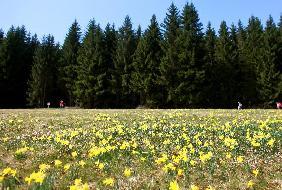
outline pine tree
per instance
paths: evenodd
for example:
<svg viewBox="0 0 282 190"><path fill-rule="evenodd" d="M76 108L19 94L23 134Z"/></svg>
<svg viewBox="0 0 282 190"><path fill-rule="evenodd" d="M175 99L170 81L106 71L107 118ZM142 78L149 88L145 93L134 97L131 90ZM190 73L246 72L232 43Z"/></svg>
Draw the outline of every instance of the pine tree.
<svg viewBox="0 0 282 190"><path fill-rule="evenodd" d="M280 20L278 24L278 32L279 30L278 35L278 41L277 41L279 49L278 58L278 60L282 60L282 13L280 16ZM278 69L281 74L282 74L282 62L280 62L279 66L278 64ZM282 97L281 98L282 100Z"/></svg>
<svg viewBox="0 0 282 190"><path fill-rule="evenodd" d="M144 80L146 75L148 74L148 68L146 64L145 66L145 62L148 54L148 49L146 39L145 41L144 37L139 38L139 42L136 50L134 54L134 58L132 66L134 66L133 67L130 84L131 90L137 94L139 94L139 99L138 104L141 105L146 105L145 91L146 87L146 80Z"/></svg>
<svg viewBox="0 0 282 190"><path fill-rule="evenodd" d="M280 20L278 24L278 38L277 36L278 40L277 39L278 46L278 51L277 60L278 60L282 60L282 13L280 16ZM278 85L278 89L282 89L282 62L280 61L280 63L278 63L278 68L277 68L280 73ZM282 100L282 93L280 93L277 98L277 101L281 102Z"/></svg>
<svg viewBox="0 0 282 190"><path fill-rule="evenodd" d="M31 36L31 34L28 34L27 39L27 46L28 44L27 50L25 54L26 62L28 63L28 67L27 70L29 71L26 77L26 79L29 79L32 66L33 60L34 55L35 51L40 44L39 40L38 39L36 34L35 34Z"/></svg>
<svg viewBox="0 0 282 190"><path fill-rule="evenodd" d="M135 105L133 104L136 104L134 95L130 89L130 78L132 70L133 55L136 49L137 43L136 45L136 40L130 17L126 16L122 27L119 29L117 46L116 55L114 62L114 65L115 71L113 74L113 82L114 86L113 87L116 97L117 106L122 107L131 107Z"/></svg>
<svg viewBox="0 0 282 190"><path fill-rule="evenodd" d="M230 33L225 21L223 21L220 26L219 32L219 36L216 44L215 55L216 66L214 68L215 77L215 81L213 84L213 88L215 93L215 97L214 102L217 108L218 107L233 107L233 103L237 102L237 101L234 96L234 85L235 87L234 80L234 56L237 55L233 52L234 48L230 35Z"/></svg>
<svg viewBox="0 0 282 190"><path fill-rule="evenodd" d="M93 107L102 108L108 108L110 100L107 100L112 96L110 87L109 89L110 79L110 75L109 70L110 72L109 66L107 62L105 62L105 40L104 34L102 30L98 24L97 30L95 34L95 64L93 68L94 73L94 79L96 80L94 84L94 102Z"/></svg>
<svg viewBox="0 0 282 190"><path fill-rule="evenodd" d="M278 37L279 35L278 30L272 18L271 15L267 21L265 30L264 35L264 41L263 56L261 64L259 66L260 71L257 76L258 76L259 91L260 97L263 102L270 103L274 100L278 98L281 93L282 95L282 89L279 89L279 78L280 73L278 68L281 60L278 60L279 48L277 41L278 43Z"/></svg>
<svg viewBox="0 0 282 190"><path fill-rule="evenodd" d="M2 29L0 27L0 48L4 38L4 33Z"/></svg>
<svg viewBox="0 0 282 190"><path fill-rule="evenodd" d="M91 20L88 25L88 28L79 51L77 73L77 80L75 83L75 90L76 102L79 106L84 107L90 108L94 105L93 96L94 96L93 87L95 80L94 76L93 75L93 68L96 61L95 58L95 35L97 28L97 26L94 20Z"/></svg>
<svg viewBox="0 0 282 190"><path fill-rule="evenodd" d="M138 28L137 28L135 36L136 36L136 44L137 46L142 36L142 30L140 25L138 25Z"/></svg>
<svg viewBox="0 0 282 190"><path fill-rule="evenodd" d="M7 33L7 34L2 43L2 47L0 49L0 71L1 69L0 83L1 89L4 89L0 96L0 106L5 107L9 107L13 108L18 107L25 107L26 103L26 88L27 76L29 72L29 63L27 62L28 58L27 52L28 48L27 34L26 30L24 26L15 28L12 26Z"/></svg>
<svg viewBox="0 0 282 190"><path fill-rule="evenodd" d="M215 106L214 104L215 96L216 96L215 92L213 88L213 84L217 82L215 79L216 73L214 72L215 70L216 65L215 56L215 49L217 37L215 31L212 27L210 22L209 21L204 37L204 47L205 53L204 60L205 80L203 88L205 96L205 102L204 100L205 105L202 106L207 107L211 107Z"/></svg>
<svg viewBox="0 0 282 190"><path fill-rule="evenodd" d="M176 40L179 34L180 25L180 21L179 12L176 6L172 3L168 9L168 13L166 15L164 22L161 26L163 27L164 33L164 38L163 47L164 55L161 61L160 69L161 73L161 78L160 82L162 85L162 90L161 91L164 96L162 103L164 106L168 106L170 107L174 106L174 101L177 97L176 98L175 90L177 86L177 80L175 76L178 66L178 53Z"/></svg>
<svg viewBox="0 0 282 190"><path fill-rule="evenodd" d="M246 33L245 48L246 61L248 64L251 71L254 72L253 77L254 79L255 77L256 84L251 87L256 87L255 93L258 94L259 88L260 88L257 81L258 81L258 76L261 71L260 68L262 64L263 52L263 45L264 47L263 40L263 29L262 25L260 21L257 17L252 16L249 20L248 25L246 29ZM257 105L261 100L261 97L257 95L257 97L258 98L254 97L254 101Z"/></svg>
<svg viewBox="0 0 282 190"><path fill-rule="evenodd" d="M55 44L53 36L49 35L44 37L41 45L37 48L35 52L31 75L28 83L29 87L28 93L28 101L30 106L41 107L45 107L47 102L51 102L52 105L56 104L59 100L57 94L57 77L58 73L59 51L59 46Z"/></svg>
<svg viewBox="0 0 282 190"><path fill-rule="evenodd" d="M6 59L7 48L5 47L7 42L6 41L4 34L4 33L1 28L0 31L0 89L5 89L7 84L6 75ZM4 90L0 95L0 107L4 107L5 105L6 97L6 93Z"/></svg>
<svg viewBox="0 0 282 190"><path fill-rule="evenodd" d="M198 14L193 4L189 4L187 3L183 10L181 22L181 30L180 34L177 39L178 53L178 59L179 63L178 67L176 71L178 82L175 90L176 94L175 101L178 107L183 107L199 105L202 100L203 96L203 91L202 87L204 83L204 79L205 75L203 67L203 40L202 25L199 19Z"/></svg>
<svg viewBox="0 0 282 190"><path fill-rule="evenodd" d="M86 35L83 41L82 46L79 52L78 60L77 75L78 75L76 83L76 89L75 93L77 97L77 103L82 107L90 108L97 107L104 107L103 102L105 97L104 96L107 92L106 88L107 82L107 70L108 70L104 57L104 35L102 30L99 25L96 25L94 20L90 21Z"/></svg>
<svg viewBox="0 0 282 190"><path fill-rule="evenodd" d="M279 32L281 32L282 30L282 15L281 13L279 23L278 24Z"/></svg>
<svg viewBox="0 0 282 190"><path fill-rule="evenodd" d="M237 65L234 81L235 79L235 97L237 97L239 101L243 103L245 107L254 105L256 101L256 80L255 73L252 66L248 63L247 58L246 44L247 32L243 25L242 24L240 20L238 23L238 29L236 34L237 48L237 60L235 63L236 67Z"/></svg>
<svg viewBox="0 0 282 190"><path fill-rule="evenodd" d="M26 106L28 106L28 96L27 92L29 89L28 82L30 78L32 69L35 52L38 47L39 47L40 43L38 39L36 34L32 36L30 35L32 34L28 34L27 39L27 49L25 53L25 60L27 64L26 67L27 72L25 74L25 81L24 90L26 97L25 95L26 101Z"/></svg>
<svg viewBox="0 0 282 190"><path fill-rule="evenodd" d="M64 88L67 92L67 100L68 98L67 104L71 106L75 105L74 104L74 93L73 95L75 88L75 81L77 77L76 74L76 68L78 64L77 61L78 55L78 51L80 47L80 41L81 35L80 28L77 21L75 20L71 27L70 26L69 31L65 39L62 49L62 54L60 70L61 78Z"/></svg>
<svg viewBox="0 0 282 190"><path fill-rule="evenodd" d="M106 73L106 82L104 87L107 95L104 98L104 106L107 107L115 107L116 102L115 101L115 94L113 90L114 88L114 82L112 77L114 73L114 63L115 55L117 47L117 32L114 25L107 24L107 25L104 32L104 37L105 49L104 53L105 67L107 68Z"/></svg>
<svg viewBox="0 0 282 190"><path fill-rule="evenodd" d="M241 91L241 82L242 78L241 71L241 65L239 61L238 41L237 34L237 29L233 22L230 28L230 37L231 51L230 58L231 56L230 62L231 60L231 65L233 69L232 74L232 85L233 83L232 89L232 93L231 97L233 98L232 101L232 107L237 105L238 101L241 102L242 102L242 95L243 95Z"/></svg>
<svg viewBox="0 0 282 190"><path fill-rule="evenodd" d="M159 83L158 85L158 80L160 76L159 66L162 55L161 44L161 34L159 26L156 19L154 14L151 19L151 23L148 28L145 32L144 37L140 39L139 43L134 55L133 71L132 76L131 83L131 87L134 92L138 93L140 98L139 103L142 105L149 107L158 107L160 104L162 95L159 90L160 90Z"/></svg>

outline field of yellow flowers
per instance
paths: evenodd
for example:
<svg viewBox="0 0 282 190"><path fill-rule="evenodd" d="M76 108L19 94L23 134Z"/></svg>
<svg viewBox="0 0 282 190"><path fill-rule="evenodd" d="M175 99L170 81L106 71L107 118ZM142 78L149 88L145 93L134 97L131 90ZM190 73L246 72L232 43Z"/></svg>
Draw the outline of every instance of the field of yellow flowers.
<svg viewBox="0 0 282 190"><path fill-rule="evenodd" d="M167 189L171 190L184 189L190 190L237 189L282 189L282 143L282 110L138 110L93 110L71 109L34 109L32 110L0 110L0 189L30 189L34 190L63 189L77 190L100 189Z"/></svg>

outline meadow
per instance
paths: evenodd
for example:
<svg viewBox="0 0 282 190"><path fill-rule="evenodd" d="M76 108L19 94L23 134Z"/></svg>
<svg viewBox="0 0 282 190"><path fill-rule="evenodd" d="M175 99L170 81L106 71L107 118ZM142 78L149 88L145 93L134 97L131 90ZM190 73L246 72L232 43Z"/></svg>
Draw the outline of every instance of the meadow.
<svg viewBox="0 0 282 190"><path fill-rule="evenodd" d="M46 109L32 109L30 110L0 110L0 189L21 189L42 190L55 189L62 190L66 189L75 190L100 189L167 189L171 190L184 189L200 190L227 189L282 189L282 157L281 153L282 127L282 110L156 110L147 110L143 109L129 110Z"/></svg>

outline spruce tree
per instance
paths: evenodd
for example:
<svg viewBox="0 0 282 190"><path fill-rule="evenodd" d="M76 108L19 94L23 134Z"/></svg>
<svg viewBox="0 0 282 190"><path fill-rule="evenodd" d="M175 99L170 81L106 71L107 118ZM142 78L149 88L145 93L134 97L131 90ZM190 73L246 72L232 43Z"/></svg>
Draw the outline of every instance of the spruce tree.
<svg viewBox="0 0 282 190"><path fill-rule="evenodd" d="M93 71L96 60L95 59L95 35L97 28L97 26L94 20L91 20L88 25L88 28L79 51L77 71L77 80L75 83L75 88L76 104L80 106L81 107L85 107L90 108L92 107L94 103L93 98L94 94L93 90L93 86L95 82L95 79L93 75Z"/></svg>
<svg viewBox="0 0 282 190"><path fill-rule="evenodd" d="M116 55L114 62L114 66L113 81L114 86L113 87L116 97L117 106L122 107L132 107L136 104L135 97L130 88L130 78L132 70L133 55L135 51L137 46L134 31L132 28L132 23L130 17L126 16L122 27L119 29L117 46Z"/></svg>
<svg viewBox="0 0 282 190"><path fill-rule="evenodd" d="M110 72L109 74L110 69L108 64L105 60L105 39L103 31L98 24L97 30L95 34L95 42L94 40L95 46L95 64L93 68L93 72L94 80L96 80L94 84L94 98L93 96L94 102L93 107L102 108L108 108L111 96L111 90L109 85L110 83Z"/></svg>
<svg viewBox="0 0 282 190"><path fill-rule="evenodd" d="M278 60L282 60L282 13L280 16L280 20L278 24L278 38L277 36L278 40L277 39L278 46L278 51L277 60ZM280 75L278 85L278 89L282 89L282 62L280 61L280 63L278 63L278 68L277 68L280 73ZM282 100L282 93L280 93L277 98L276 100L281 102Z"/></svg>
<svg viewBox="0 0 282 190"><path fill-rule="evenodd" d="M36 34L32 36L30 35L32 34L28 34L27 39L27 49L25 53L25 60L27 63L26 68L27 72L25 74L25 90L24 90L26 97L25 95L26 101L26 106L30 105L29 104L28 99L27 101L28 97L27 91L29 90L28 82L30 78L32 69L35 52L38 47L39 47L40 43L38 39Z"/></svg>
<svg viewBox="0 0 282 190"><path fill-rule="evenodd" d="M187 3L184 8L182 13L181 26L181 30L179 35L177 39L178 53L178 66L176 72L177 76L176 77L178 81L175 91L176 95L175 100L177 107L181 107L194 106L199 105L202 100L203 96L203 91L202 87L204 83L204 79L205 75L203 67L203 40L202 25L199 19L198 14L193 4L189 4Z"/></svg>
<svg viewBox="0 0 282 190"><path fill-rule="evenodd" d="M6 76L6 58L7 48L5 48L6 40L4 36L4 33L1 28L0 33L0 89L5 89L7 84ZM0 96L0 108L4 107L6 103L5 104L6 99L6 95L5 91L3 91Z"/></svg>
<svg viewBox="0 0 282 190"><path fill-rule="evenodd" d="M136 44L137 46L142 36L142 30L140 25L139 24L135 34L136 38Z"/></svg>
<svg viewBox="0 0 282 190"><path fill-rule="evenodd" d="M26 79L29 79L31 71L33 60L34 55L35 51L40 44L39 40L38 39L36 34L35 34L31 36L31 34L28 34L27 39L27 46L28 44L27 50L25 54L26 62L28 63L28 67L27 69L29 72L28 71L27 75Z"/></svg>
<svg viewBox="0 0 282 190"><path fill-rule="evenodd" d="M54 37L50 35L44 36L41 45L36 49L31 73L30 79L28 83L29 87L28 93L28 101L30 106L35 107L45 107L47 102L51 102L51 105L56 105L59 101L57 93L57 78L58 74L59 52L59 45L56 45L54 41Z"/></svg>
<svg viewBox="0 0 282 190"><path fill-rule="evenodd" d="M164 41L162 46L163 46L164 55L161 61L160 69L161 73L161 77L160 82L162 90L161 91L164 96L162 103L165 106L169 107L173 107L175 103L176 98L175 90L177 86L177 79L175 75L177 71L179 65L178 64L178 53L176 40L179 34L180 24L180 20L179 11L177 7L172 3L168 9L168 13L167 13L163 24L161 25L163 29L164 33Z"/></svg>
<svg viewBox="0 0 282 190"><path fill-rule="evenodd" d="M62 49L62 55L60 67L61 82L63 83L64 88L67 92L67 99L66 103L71 106L74 106L74 99L75 82L77 77L76 74L76 68L78 64L77 61L78 55L78 51L80 47L80 40L81 36L80 27L77 22L76 19L69 29L69 31L65 39Z"/></svg>
<svg viewBox="0 0 282 190"><path fill-rule="evenodd" d="M27 78L29 71L29 62L27 62L28 58L26 53L28 49L27 34L26 30L24 26L15 28L12 26L7 33L6 37L3 41L0 50L0 67L1 73L0 80L1 89L4 89L0 96L0 107L8 107L12 108L19 107L25 107L26 103L26 86Z"/></svg>
<svg viewBox="0 0 282 190"><path fill-rule="evenodd" d="M238 101L239 101L244 104L245 107L252 106L256 101L256 81L255 72L253 69L252 65L248 63L247 59L246 40L247 36L247 32L241 21L239 21L238 24L238 28L236 33L237 49L237 60L235 63L236 67L237 65L234 81L235 79L235 97L237 97Z"/></svg>
<svg viewBox="0 0 282 190"><path fill-rule="evenodd" d="M144 38L145 37L141 37L139 40L139 42L136 50L134 54L133 64L132 65L133 67L130 84L131 89L134 93L139 94L138 97L139 97L138 104L144 106L146 105L145 91L146 85L146 80L144 80L145 76L149 73L147 73L148 70L147 65L145 65L146 58L148 54L148 50L147 43Z"/></svg>
<svg viewBox="0 0 282 190"><path fill-rule="evenodd" d="M238 98L234 97L234 85L235 87L234 80L234 56L235 56L234 52L234 48L230 35L230 33L225 21L223 21L220 26L219 32L219 36L216 44L215 55L216 66L214 68L215 76L214 74L215 80L213 84L213 88L215 93L214 102L217 108L218 107L233 107L236 102Z"/></svg>
<svg viewBox="0 0 282 190"><path fill-rule="evenodd" d="M278 24L278 41L277 41L279 49L278 58L278 60L282 60L282 13L280 16L280 20ZM278 69L281 74L282 74L282 62L280 62L279 66L278 64ZM281 98L282 100L282 97Z"/></svg>
<svg viewBox="0 0 282 190"><path fill-rule="evenodd" d="M79 106L87 108L104 107L103 102L105 97L104 96L107 92L106 88L107 82L107 70L108 70L104 57L104 35L102 30L99 25L96 25L94 20L90 21L86 35L83 41L81 49L79 51L77 73L77 77L75 94L77 98L77 102Z"/></svg>
<svg viewBox="0 0 282 190"><path fill-rule="evenodd" d="M275 24L271 15L267 21L265 30L264 35L264 42L262 62L259 66L260 73L259 71L257 77L259 88L259 92L261 100L266 103L272 103L273 101L274 100L278 98L281 93L282 95L282 89L279 89L279 81L280 73L278 68L281 60L278 60L279 51L278 40L279 32L278 34L278 29Z"/></svg>
<svg viewBox="0 0 282 190"><path fill-rule="evenodd" d="M233 70L232 72L233 82L232 90L232 94L231 97L234 98L231 104L232 104L232 107L237 105L238 101L241 102L242 102L241 82L242 78L241 71L241 65L239 61L238 42L237 33L237 29L233 22L230 28L230 38L231 50L230 59Z"/></svg>
<svg viewBox="0 0 282 190"><path fill-rule="evenodd" d="M2 29L0 27L0 48L4 38L4 33Z"/></svg>
<svg viewBox="0 0 282 190"><path fill-rule="evenodd" d="M140 39L139 43L134 55L133 72L132 71L131 87L133 91L139 94L139 103L147 107L156 107L160 106L161 98L162 96L158 82L160 75L159 66L162 55L161 44L161 34L159 26L156 19L156 15L152 15L151 22L148 28L145 32L143 38Z"/></svg>
<svg viewBox="0 0 282 190"><path fill-rule="evenodd" d="M263 45L264 47L263 38L263 29L262 25L260 21L257 17L252 16L249 20L248 25L246 29L246 39L245 43L246 61L249 65L249 67L254 73L254 77L256 81L255 88L256 88L255 93L258 94L259 90L258 76L261 71L260 69L262 64L263 54ZM257 105L261 100L262 102L262 99L259 94L256 99L254 96L254 101Z"/></svg>
<svg viewBox="0 0 282 190"><path fill-rule="evenodd" d="M104 35L104 43L105 45L104 50L104 55L105 67L107 68L106 73L106 82L104 87L107 95L104 98L104 106L107 107L115 107L116 102L115 101L114 84L115 84L112 77L115 72L114 71L114 63L115 55L117 47L117 32L114 25L107 24L105 28Z"/></svg>
<svg viewBox="0 0 282 190"><path fill-rule="evenodd" d="M216 95L213 86L213 84L217 82L216 79L215 66L216 68L215 53L215 48L217 37L215 31L212 27L210 22L209 21L204 37L204 49L205 53L204 58L205 81L203 88L205 96L204 106L207 107L213 107L215 106L214 102Z"/></svg>

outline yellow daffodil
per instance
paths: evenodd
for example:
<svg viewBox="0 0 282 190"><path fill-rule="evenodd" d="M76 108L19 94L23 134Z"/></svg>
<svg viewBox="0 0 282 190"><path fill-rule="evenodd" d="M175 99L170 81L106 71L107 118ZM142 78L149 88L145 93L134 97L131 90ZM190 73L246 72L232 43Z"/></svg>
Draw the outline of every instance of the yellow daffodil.
<svg viewBox="0 0 282 190"><path fill-rule="evenodd" d="M177 174L178 176L182 176L183 174L183 170L182 169L178 169Z"/></svg>
<svg viewBox="0 0 282 190"><path fill-rule="evenodd" d="M78 154L77 153L76 151L75 151L71 153L72 157L75 158L76 158Z"/></svg>
<svg viewBox="0 0 282 190"><path fill-rule="evenodd" d="M126 168L124 171L124 176L127 177L131 176L131 172L132 173L130 168Z"/></svg>
<svg viewBox="0 0 282 190"><path fill-rule="evenodd" d="M80 162L79 160L79 165L83 167L84 167L86 163L84 162L86 161L81 160Z"/></svg>
<svg viewBox="0 0 282 190"><path fill-rule="evenodd" d="M244 157L242 156L238 156L237 158L237 162L240 163L242 163L244 161Z"/></svg>
<svg viewBox="0 0 282 190"><path fill-rule="evenodd" d="M25 177L24 181L25 179L25 183L26 181L28 185L30 185L32 180L30 177Z"/></svg>
<svg viewBox="0 0 282 190"><path fill-rule="evenodd" d="M43 164L39 165L40 172L41 171L43 171L44 172L48 170L49 168L50 170L50 165L46 164Z"/></svg>
<svg viewBox="0 0 282 190"><path fill-rule="evenodd" d="M180 188L176 180L171 182L170 183L169 190L180 190Z"/></svg>
<svg viewBox="0 0 282 190"><path fill-rule="evenodd" d="M232 155L231 153L227 153L226 156L227 159L230 159Z"/></svg>
<svg viewBox="0 0 282 190"><path fill-rule="evenodd" d="M248 188L252 188L254 184L254 183L251 179L249 182L248 180L247 186Z"/></svg>
<svg viewBox="0 0 282 190"><path fill-rule="evenodd" d="M81 190L90 190L90 188L88 184L86 182L84 185L83 183Z"/></svg>
<svg viewBox="0 0 282 190"><path fill-rule="evenodd" d="M37 183L42 184L44 180L46 175L43 171L38 171L40 172L33 172L30 176L25 178L25 181L30 185L33 180L36 184Z"/></svg>
<svg viewBox="0 0 282 190"><path fill-rule="evenodd" d="M75 186L77 186L81 185L82 180L80 179L75 179L75 183L74 181Z"/></svg>
<svg viewBox="0 0 282 190"><path fill-rule="evenodd" d="M275 141L275 139L271 138L267 143L267 145L271 146L272 147Z"/></svg>
<svg viewBox="0 0 282 190"><path fill-rule="evenodd" d="M255 176L256 178L259 173L259 170L257 169L253 170L252 171L252 172Z"/></svg>
<svg viewBox="0 0 282 190"><path fill-rule="evenodd" d="M71 165L70 164L66 164L64 165L64 169L65 171L69 170L69 169Z"/></svg>
<svg viewBox="0 0 282 190"><path fill-rule="evenodd" d="M100 163L99 162L98 167L101 171L104 167L105 166L104 163Z"/></svg>
<svg viewBox="0 0 282 190"><path fill-rule="evenodd" d="M58 167L63 163L59 160L55 160L54 163L55 166Z"/></svg>
<svg viewBox="0 0 282 190"><path fill-rule="evenodd" d="M114 179L112 178L107 178L103 180L103 184L105 185L112 186L114 185Z"/></svg>
<svg viewBox="0 0 282 190"><path fill-rule="evenodd" d="M194 160L190 160L190 164L191 166L195 166L196 165L196 161Z"/></svg>
<svg viewBox="0 0 282 190"><path fill-rule="evenodd" d="M70 190L90 190L89 185L87 183L83 184L82 185L82 180L80 179L75 179L74 185L72 185L70 186Z"/></svg>
<svg viewBox="0 0 282 190"><path fill-rule="evenodd" d="M195 185L192 184L191 186L191 190L199 190L199 187Z"/></svg>

